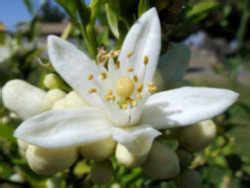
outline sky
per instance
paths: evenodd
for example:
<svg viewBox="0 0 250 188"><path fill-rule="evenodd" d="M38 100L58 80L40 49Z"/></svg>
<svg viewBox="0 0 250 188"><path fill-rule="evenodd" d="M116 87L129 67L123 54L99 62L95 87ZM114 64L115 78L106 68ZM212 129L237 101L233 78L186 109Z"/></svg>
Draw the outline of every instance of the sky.
<svg viewBox="0 0 250 188"><path fill-rule="evenodd" d="M27 21L31 19L31 15L28 12L22 0L1 0L0 11L0 22L3 22L9 31L10 30L14 30L15 28L15 24L21 21ZM33 0L36 6L38 7L40 0Z"/></svg>
<svg viewBox="0 0 250 188"><path fill-rule="evenodd" d="M23 5L23 0L1 0L0 9L0 22L3 22L9 31L10 30L14 30L17 23L23 21L27 21L31 19L31 16L27 10L24 4ZM44 1L45 0L32 0L32 1L37 9L38 8L40 3ZM90 0L85 0L86 3L89 3ZM55 2L54 0L50 0L50 2Z"/></svg>

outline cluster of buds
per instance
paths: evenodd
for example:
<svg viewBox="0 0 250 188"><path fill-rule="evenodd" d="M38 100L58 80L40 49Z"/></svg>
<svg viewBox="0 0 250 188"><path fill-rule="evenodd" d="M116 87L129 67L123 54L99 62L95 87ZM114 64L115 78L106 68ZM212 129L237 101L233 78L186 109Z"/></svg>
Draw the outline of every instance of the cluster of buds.
<svg viewBox="0 0 250 188"><path fill-rule="evenodd" d="M104 182L104 181L97 169L107 169L106 167L110 168L111 165L104 164L99 162L110 160L111 156L115 155L118 162L130 168L138 166L141 166L146 175L154 179L168 179L177 176L180 172L180 166L186 158L182 156L183 152L176 151L165 144L155 140L148 154L138 156L131 154L122 144L116 144L111 138L81 146L58 149L51 149L43 148L18 140L19 149L22 156L26 158L30 167L39 174L50 175L68 168L73 164L80 155L87 159L94 160L98 162L92 173L93 179L100 182ZM12 106L12 110L18 113L21 118L25 119L30 116L46 110L53 109L79 108L87 104L81 99L75 91L67 93L58 88L51 89L46 92L19 80L15 80L8 83L7 87L4 88L3 93L4 101L8 103L8 107ZM187 152L201 150L209 144L215 136L216 132L216 127L212 120L200 122L198 125L184 128L181 128L176 137L179 141L180 144ZM31 98L32 97L34 99L32 105L28 107L22 103ZM13 102L21 93L24 100L14 104ZM15 92L18 87L19 93L12 93L14 88ZM48 78L45 77L46 83L48 86ZM21 112L31 112L29 114ZM110 179L110 175L108 177L104 179ZM23 108L31 108L27 109L23 110ZM49 74L50 78L53 75ZM41 109L38 111L34 109Z"/></svg>

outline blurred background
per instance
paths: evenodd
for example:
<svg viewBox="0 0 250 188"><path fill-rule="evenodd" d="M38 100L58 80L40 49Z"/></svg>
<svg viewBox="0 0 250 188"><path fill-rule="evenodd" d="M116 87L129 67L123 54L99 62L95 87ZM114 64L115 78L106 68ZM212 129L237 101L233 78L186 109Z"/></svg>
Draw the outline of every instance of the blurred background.
<svg viewBox="0 0 250 188"><path fill-rule="evenodd" d="M218 134L212 143L202 151L197 151L189 167L199 173L200 182L204 188L214 187L223 188L245 188L250 187L250 49L250 0L153 0L149 1L135 0L122 1L108 0L76 1L56 0L2 0L0 8L0 88L9 80L17 78L23 79L44 89L43 79L47 73L54 72L48 61L46 50L46 38L50 33L71 41L89 53L91 57L96 57L97 47L103 46L107 49L119 48L129 28L140 15L150 7L156 6L160 16L162 27L163 44L159 68L159 74L163 82L162 89L168 89L183 85L207 86L227 88L237 91L241 96L238 102L225 113L215 119ZM12 135L14 130L21 121L14 113L8 111L0 102L0 187L67 187L67 175L62 174L51 177L41 177L32 172L18 152L16 141ZM124 187L175 187L172 182L155 182L144 178L139 168L131 170L117 167L113 182L118 182ZM89 165L82 161L75 169L75 176L89 172ZM180 185L187 188L196 185L188 186ZM198 177L192 176L193 180Z"/></svg>

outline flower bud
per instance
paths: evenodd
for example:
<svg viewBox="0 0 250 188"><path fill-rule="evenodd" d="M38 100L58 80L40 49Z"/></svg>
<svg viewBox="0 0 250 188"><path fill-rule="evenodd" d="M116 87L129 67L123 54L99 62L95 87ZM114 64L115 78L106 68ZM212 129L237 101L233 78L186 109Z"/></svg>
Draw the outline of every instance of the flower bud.
<svg viewBox="0 0 250 188"><path fill-rule="evenodd" d="M211 141L215 138L216 134L216 126L212 120L205 120L207 121L203 121L191 126L182 128L180 130L179 138L181 145L183 145L187 150L192 151L198 151L204 148L208 145L209 145Z"/></svg>
<svg viewBox="0 0 250 188"><path fill-rule="evenodd" d="M80 151L81 155L88 159L92 159L98 161L102 161L107 159L114 153L114 149L116 144L114 140L111 138L107 138L107 139L99 141L92 143L90 143L80 147Z"/></svg>
<svg viewBox="0 0 250 188"><path fill-rule="evenodd" d="M51 108L53 109L57 109L74 108L79 108L83 106L85 106L88 104L74 91L72 91L63 98L54 103L53 107Z"/></svg>
<svg viewBox="0 0 250 188"><path fill-rule="evenodd" d="M59 89L51 89L53 90L48 91L46 95L44 100L44 104L45 108L49 109L53 108L52 107L55 103L56 102L61 99L65 97L66 93Z"/></svg>
<svg viewBox="0 0 250 188"><path fill-rule="evenodd" d="M25 154L28 148L29 144L26 142L22 140L18 139L17 140L18 148L19 152L23 158L24 156L25 158Z"/></svg>
<svg viewBox="0 0 250 188"><path fill-rule="evenodd" d="M138 166L142 164L146 158L146 155L141 155L143 156L139 155L139 156L133 154L129 151L128 150L126 147L121 144L117 144L116 149L115 155L118 162L130 168Z"/></svg>
<svg viewBox="0 0 250 188"><path fill-rule="evenodd" d="M148 155L147 159L144 163L142 167L145 174L153 179L168 179L177 176L180 171L179 162L178 158L175 152L170 148L169 147L158 142L154 142L152 146L151 150Z"/></svg>
<svg viewBox="0 0 250 188"><path fill-rule="evenodd" d="M46 92L24 81L20 80L11 80L5 84L2 90L3 103L8 109L15 112L23 119L25 119L40 113L46 110L44 107L43 102Z"/></svg>
<svg viewBox="0 0 250 188"><path fill-rule="evenodd" d="M189 187L196 188L201 188L202 186L202 182L200 174L197 171L193 170L187 170L187 171L183 173L180 177L180 186L178 187L183 188Z"/></svg>
<svg viewBox="0 0 250 188"><path fill-rule="evenodd" d="M53 89L60 88L60 87L62 84L62 82L58 76L52 73L48 74L47 74L44 79L43 82L44 86L49 89Z"/></svg>
<svg viewBox="0 0 250 188"><path fill-rule="evenodd" d="M27 150L26 153L26 158L30 167L34 171L38 174L45 175L50 175L68 168L73 164L77 157L76 148L53 149L49 149L38 147L33 145L29 145Z"/></svg>
<svg viewBox="0 0 250 188"><path fill-rule="evenodd" d="M113 171L112 166L110 161L106 161L102 162L97 162L92 166L90 176L91 174L91 179L96 183L101 184L105 184L111 181L113 175Z"/></svg>
<svg viewBox="0 0 250 188"><path fill-rule="evenodd" d="M14 173L16 174L12 174L9 179L14 182L19 182L20 183L25 182L25 179L18 173Z"/></svg>

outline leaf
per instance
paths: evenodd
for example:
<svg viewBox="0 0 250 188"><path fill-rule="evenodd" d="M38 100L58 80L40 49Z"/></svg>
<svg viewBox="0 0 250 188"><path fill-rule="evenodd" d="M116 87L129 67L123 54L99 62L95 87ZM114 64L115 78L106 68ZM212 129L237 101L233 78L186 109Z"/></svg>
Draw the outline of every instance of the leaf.
<svg viewBox="0 0 250 188"><path fill-rule="evenodd" d="M14 129L9 125L0 125L0 137L1 137L10 141L13 141L14 143L15 139L13 136Z"/></svg>
<svg viewBox="0 0 250 188"><path fill-rule="evenodd" d="M216 0L212 0L210 1L202 1L198 2L192 6L192 8L188 11L187 16L189 17L193 17L198 15L199 14L203 14L203 13L215 8L217 8L219 4Z"/></svg>
<svg viewBox="0 0 250 188"><path fill-rule="evenodd" d="M138 10L138 15L141 16L144 12L150 8L150 1L148 0L141 0L139 1Z"/></svg>
<svg viewBox="0 0 250 188"><path fill-rule="evenodd" d="M23 2L27 9L30 14L34 16L35 14L35 10L32 0L23 0Z"/></svg>
<svg viewBox="0 0 250 188"><path fill-rule="evenodd" d="M74 23L77 23L84 24L84 25L88 23L90 18L90 13L88 9L84 3L83 4L82 0L76 0L72 1L66 0L56 0L56 2L62 6L69 15L71 19Z"/></svg>
<svg viewBox="0 0 250 188"><path fill-rule="evenodd" d="M250 158L250 146L249 142L250 132L250 125L245 125L247 126L237 126L230 131L229 134L234 140L234 149L236 153L243 157L244 156L248 158Z"/></svg>
<svg viewBox="0 0 250 188"><path fill-rule="evenodd" d="M190 52L189 48L185 45L180 43L176 43L171 46L167 52L160 57L158 68L163 78L165 85L169 86L174 84L177 82L182 80L188 66L188 63L190 59Z"/></svg>
<svg viewBox="0 0 250 188"><path fill-rule="evenodd" d="M105 5L105 9L108 23L110 28L112 32L116 38L119 38L119 26L118 28L119 18L118 20L119 16L118 13L115 8L110 4L112 3L106 3Z"/></svg>

